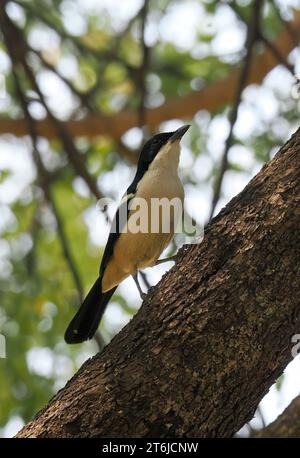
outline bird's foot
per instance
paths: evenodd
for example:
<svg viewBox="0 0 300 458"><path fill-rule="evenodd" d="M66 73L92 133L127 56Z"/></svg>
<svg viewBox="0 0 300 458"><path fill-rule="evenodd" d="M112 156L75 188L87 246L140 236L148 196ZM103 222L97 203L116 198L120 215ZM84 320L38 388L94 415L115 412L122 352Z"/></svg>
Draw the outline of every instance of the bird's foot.
<svg viewBox="0 0 300 458"><path fill-rule="evenodd" d="M171 257L161 259L156 261L155 265L158 265L166 262L170 262L171 261L176 262L176 259L177 255L173 255L175 256L169 256Z"/></svg>
<svg viewBox="0 0 300 458"><path fill-rule="evenodd" d="M143 292L141 287L139 283L137 273L136 275L132 275L133 278L135 282L140 296L143 301L147 295L148 294Z"/></svg>

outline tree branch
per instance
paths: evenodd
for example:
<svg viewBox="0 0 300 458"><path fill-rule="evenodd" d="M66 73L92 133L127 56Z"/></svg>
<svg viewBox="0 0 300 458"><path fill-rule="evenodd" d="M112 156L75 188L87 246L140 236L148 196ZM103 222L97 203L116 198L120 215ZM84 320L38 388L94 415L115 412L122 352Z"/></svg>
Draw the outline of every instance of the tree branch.
<svg viewBox="0 0 300 458"><path fill-rule="evenodd" d="M53 23L46 11L43 5L40 9L36 8L39 6L36 3L33 7L28 1L23 2L16 0L12 1L17 4L31 14L40 21L48 27L56 32L61 38L65 40L69 40L78 50L83 56L89 54L94 57L96 61L101 62L101 60L112 61L121 61L126 68L129 74L134 78L136 69L115 53L113 49L105 50L99 50L89 46L81 39L85 37L78 37L68 33L64 28L61 23L59 15L57 15L57 19L60 23L59 27L57 23Z"/></svg>
<svg viewBox="0 0 300 458"><path fill-rule="evenodd" d="M45 199L52 211L57 225L57 230L64 257L69 268L78 294L79 302L81 303L83 299L83 289L79 273L77 269L75 261L74 261L65 231L63 221L53 198L50 185L51 181L51 177L49 175L42 162L40 154L37 145L37 134L35 126L35 121L31 116L25 94L22 89L18 75L16 71L17 62L15 58L13 50L11 50L11 54L13 61L12 73L15 86L28 126L28 130L31 136L33 148L33 158L38 171L38 176ZM8 42L6 46L10 46Z"/></svg>
<svg viewBox="0 0 300 458"><path fill-rule="evenodd" d="M63 254L70 271L72 277L78 294L79 303L83 302L83 288L79 272L71 251L65 230L64 223L54 200L51 189L51 185L53 178L44 166L38 148L38 138L35 119L31 116L29 108L29 103L23 90L21 84L17 71L19 64L23 62L24 56L24 52L16 53L16 48L13 47L7 35L10 33L8 24L6 22L6 17L2 10L0 13L0 21L6 42L6 45L9 50L12 61L12 72L15 89L21 104L28 128L28 132L31 137L33 148L33 158L38 171L38 175L39 183L43 191L45 200L52 210L57 226L57 230ZM96 332L95 338L99 351L101 351L105 344L104 340L100 332Z"/></svg>
<svg viewBox="0 0 300 458"><path fill-rule="evenodd" d="M15 25L11 20L3 8L0 12L0 26L2 30L6 44L14 66L21 65L32 88L38 96L40 102L45 109L51 124L55 130L68 156L69 160L75 171L79 176L83 178L92 194L98 199L103 197L98 187L95 179L89 172L82 157L79 153L73 139L68 130L67 126L63 123L52 113L40 88L36 80L35 75L27 60L29 49L22 30ZM34 125L36 137L40 135L38 123L35 120ZM28 119L25 119L26 123L27 135L28 133Z"/></svg>
<svg viewBox="0 0 300 458"><path fill-rule="evenodd" d="M300 438L300 395L294 399L281 415L273 422L266 427L259 431L254 433L251 437L264 438Z"/></svg>
<svg viewBox="0 0 300 458"><path fill-rule="evenodd" d="M41 52L27 45L28 46L28 50L34 54L38 57L43 66L49 70L61 79L64 83L71 91L80 101L82 106L88 108L92 113L93 109L89 101L89 93L85 93L78 90L70 80L65 77L45 58Z"/></svg>
<svg viewBox="0 0 300 458"><path fill-rule="evenodd" d="M27 123L33 146L33 156L38 172L39 181L46 201L51 208L54 217L56 221L58 235L66 262L70 270L78 295L79 303L82 303L84 297L83 292L83 288L80 276L70 248L63 221L60 214L53 197L51 189L52 175L47 171L42 162L40 153L38 149L37 142L38 138L34 118L31 116L28 105L28 101L22 89L21 84L16 69L18 65L17 57L13 49L10 49L10 53L13 62L12 73L15 86ZM106 344L99 330L94 337L100 352ZM10 42L7 41L8 48L10 48ZM0 23L2 22L3 18L1 15L0 19Z"/></svg>
<svg viewBox="0 0 300 458"><path fill-rule="evenodd" d="M291 359L291 336L299 332L300 310L299 306L300 238L299 228L300 222L300 128L274 158L209 224L202 243L187 246L180 250L177 263L163 278L157 287L151 291L138 313L101 353L85 363L79 371L34 419L19 432L20 437L230 437L251 419L260 401Z"/></svg>
<svg viewBox="0 0 300 458"><path fill-rule="evenodd" d="M271 43L261 32L260 34L260 39L270 50L278 61L278 63L282 64L291 74L292 76L296 77L295 73L294 66L290 64L284 56L282 56L280 52L273 43Z"/></svg>
<svg viewBox="0 0 300 458"><path fill-rule="evenodd" d="M169 100L157 108L147 108L146 113L148 127L153 131L161 122L175 118L192 118L201 108L212 112L225 104L232 103L236 94L236 89L240 76L240 69L236 68L226 78L212 83L200 90L183 97L177 97ZM106 134L117 140L129 129L138 125L138 113L130 111L124 111L112 116L106 116L99 114L91 114L80 120L73 120L63 123L73 137L87 136L91 138L100 135ZM263 53L254 58L247 80L247 84L259 84L267 74L278 62L271 49L266 49ZM289 30L291 26L299 38L300 34L300 12L297 11L289 27L284 30L273 43L282 56L286 58L295 46ZM12 133L17 136L23 136L27 134L27 127L25 119L14 119L0 118L0 134L7 133ZM57 132L50 119L46 118L37 123L38 133L45 138L52 139L57 137Z"/></svg>

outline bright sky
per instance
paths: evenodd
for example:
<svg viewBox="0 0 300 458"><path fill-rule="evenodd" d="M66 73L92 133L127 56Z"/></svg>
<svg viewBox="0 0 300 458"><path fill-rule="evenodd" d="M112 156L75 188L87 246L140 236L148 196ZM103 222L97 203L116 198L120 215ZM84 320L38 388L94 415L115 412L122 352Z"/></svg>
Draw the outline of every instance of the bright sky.
<svg viewBox="0 0 300 458"><path fill-rule="evenodd" d="M237 52L242 48L245 38L245 30L236 23L234 16L225 1L215 18L205 17L202 5L193 0L175 3L167 8L165 17L159 22L154 14L149 19L146 31L147 43L152 44L159 40L174 43L182 50L192 49L199 57L212 52L218 55L229 55ZM230 150L230 159L248 170L244 173L231 171L225 175L223 194L216 211L217 212L235 195L243 189L250 179L261 167L254 159L251 150L246 146L249 137L271 123L278 112L277 94L288 97L292 81L291 76L283 67L277 67L266 79L262 87L250 87L245 91L234 133L246 144L236 146ZM0 170L8 170L12 173L0 186L0 232L6 227L14 224L14 217L8 205L21 196L30 199L29 184L34 180L35 174L26 141L3 135L0 139ZM120 31L141 6L141 0L79 0L75 1L65 0L63 10L65 25L70 33L81 34L85 29L85 14L99 12L99 21L106 15L110 18L113 27ZM208 131L208 154L201 155L195 160L188 146L188 136L184 139L180 168L182 177L192 174L196 182L205 178L222 154L229 127L227 119L219 114L210 124L208 114L200 111L192 122ZM262 402L261 407L267 424L274 419L300 391L298 379L300 361L298 356L287 368L282 390L279 394L274 386ZM57 379L57 388L61 387L72 374L73 368L68 359L57 355L48 348L32 348L26 357L30 370L46 377L55 372ZM67 118L74 105L74 99L68 88L55 76L46 70L39 74L39 82L51 106L62 119ZM120 189L117 199L123 194L133 177L134 169L120 163L114 170L101 177L102 193L116 193L116 187ZM186 186L186 196L194 198L187 209L196 216L198 221L205 221L208 215L212 192L206 186ZM90 240L99 247L105 243L109 228L95 205L84 214L85 221L90 230ZM32 46L49 49L59 47L59 37L54 33L37 28L31 33L30 40ZM117 303L111 303L105 315L107 329L119 330L129 319ZM138 307L140 300L132 279L127 279L119 288L131 305ZM68 77L77 70L76 62L72 56L67 56L60 61L60 71ZM217 34L211 46L197 44L199 28L203 31L215 30ZM150 281L154 285L171 265L166 264L146 271ZM12 436L21 426L21 418L13 417L2 432L3 437ZM129 146L138 146L141 136L139 129L132 129L123 136ZM294 128L284 120L277 126L283 143L289 136ZM87 343L79 354L79 364L96 351L92 343ZM10 65L6 55L0 49L0 74L8 73ZM280 2L288 18L291 6L300 6L299 1L292 0ZM12 5L9 11L11 16L22 22L22 13L18 7ZM179 126L177 120L162 124L160 130L171 130ZM45 115L41 107L36 103L32 108L32 113L40 119ZM300 50L291 54L291 59L298 62L296 71L300 72ZM4 111L10 103L9 97L0 99L0 111ZM5 247L0 245L0 265L5 266ZM79 178L74 184L79 193L86 191ZM44 150L48 150L48 144L44 141ZM109 208L112 215L115 208Z"/></svg>

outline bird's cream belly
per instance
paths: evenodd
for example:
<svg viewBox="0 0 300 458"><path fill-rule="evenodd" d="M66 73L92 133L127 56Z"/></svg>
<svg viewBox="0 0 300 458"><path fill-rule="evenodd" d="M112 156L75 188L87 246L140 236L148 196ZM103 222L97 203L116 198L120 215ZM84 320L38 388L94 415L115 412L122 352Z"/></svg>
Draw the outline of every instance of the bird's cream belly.
<svg viewBox="0 0 300 458"><path fill-rule="evenodd" d="M153 266L166 246L168 245L173 236L173 233L159 234L147 234L139 233L135 234L129 233L121 234L116 244L113 255L107 265L102 281L102 291L105 292L117 285L123 280L129 276L136 273L140 269Z"/></svg>
<svg viewBox="0 0 300 458"><path fill-rule="evenodd" d="M142 234L144 233L133 234L129 233L120 235L120 243L117 244L115 249L114 256L122 270L131 274L135 273L137 269L153 266L162 252L169 243L173 236L173 232L171 233L156 233Z"/></svg>
<svg viewBox="0 0 300 458"><path fill-rule="evenodd" d="M102 281L102 291L105 292L117 285L128 276L134 274L140 269L153 266L163 251L172 240L179 218L181 218L181 209L174 211L172 206L162 215L161 211L157 212L157 207L151 207L152 199L159 199L163 198L172 199L177 198L182 206L184 197L182 184L177 176L168 181L167 186L161 186L164 177L153 176L152 195L147 194L146 189L141 182L136 195L137 198L143 198L147 204L146 211L140 212L141 218L137 218L137 212L141 209L138 207L132 207L136 209L130 212L128 222L123 233L122 232L115 244L113 254L106 267ZM133 206L135 203L135 199L133 199Z"/></svg>

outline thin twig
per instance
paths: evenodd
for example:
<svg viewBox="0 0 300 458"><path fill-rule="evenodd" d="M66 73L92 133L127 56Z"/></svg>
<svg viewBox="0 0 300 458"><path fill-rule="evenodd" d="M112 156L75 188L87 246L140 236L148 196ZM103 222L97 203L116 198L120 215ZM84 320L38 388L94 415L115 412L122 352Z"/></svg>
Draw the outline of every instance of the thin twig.
<svg viewBox="0 0 300 458"><path fill-rule="evenodd" d="M266 426L266 424L264 416L261 408L260 405L257 408L257 413L260 418L261 422L262 422L262 426L261 429L265 428Z"/></svg>
<svg viewBox="0 0 300 458"><path fill-rule="evenodd" d="M73 166L80 176L84 178L90 189L100 199L101 194L92 178L85 169L85 165L76 148L71 137L61 122L57 119L49 108L36 80L33 71L28 63L26 59L28 52L32 51L25 40L21 32L9 18L4 9L0 13L0 23L5 40L6 45L12 60L12 70L16 91L22 107L30 136L31 136L33 147L33 156L38 172L39 181L44 193L45 200L50 205L57 224L57 230L64 256L68 265L78 292L79 300L81 303L83 299L83 289L80 277L75 264L68 242L68 238L65 232L63 221L59 212L51 191L50 186L51 178L48 177L48 172L44 166L38 148L38 135L36 127L36 120L30 115L29 104L30 102L23 91L17 72L18 67L23 68L27 77L38 96L39 100L44 107L49 117L58 133L67 152ZM100 351L106 343L98 332L95 338Z"/></svg>
<svg viewBox="0 0 300 458"><path fill-rule="evenodd" d="M57 132L61 140L69 158L72 165L78 175L82 177L88 186L91 192L99 199L103 197L97 185L95 180L92 176L88 171L85 165L84 161L82 157L78 151L72 138L62 122L54 115L46 103L45 98L40 89L36 81L35 77L31 68L24 57L23 63L24 69L26 74L34 89L38 95L40 100L46 111L48 116Z"/></svg>
<svg viewBox="0 0 300 458"><path fill-rule="evenodd" d="M103 349L106 345L106 343L102 335L98 330L94 336L94 340L96 341L98 348L99 352L103 350Z"/></svg>
<svg viewBox="0 0 300 458"><path fill-rule="evenodd" d="M63 253L68 265L78 292L79 302L82 303L84 296L84 292L78 269L77 268L70 249L62 218L57 206L50 188L42 183L42 187L47 200L51 207L56 220L58 234L61 242Z"/></svg>
<svg viewBox="0 0 300 458"><path fill-rule="evenodd" d="M139 272L144 283L148 290L151 286L151 285L145 272L143 271L139 271Z"/></svg>
<svg viewBox="0 0 300 458"><path fill-rule="evenodd" d="M10 19L4 9L1 12L3 19L2 26L8 35L8 39L9 43L13 43L11 51L14 52L18 63L20 63L23 67L26 75L33 89L37 94L41 103L45 109L49 118L59 137L65 149L69 159L76 173L83 178L91 192L98 199L103 197L94 178L88 171L83 158L78 151L70 134L65 126L52 112L48 106L34 75L33 71L28 63L26 58L28 53L28 49L25 38L22 32Z"/></svg>
<svg viewBox="0 0 300 458"><path fill-rule="evenodd" d="M116 61L121 62L125 67L130 75L135 79L136 71L135 67L129 64L116 54L112 48L108 50L102 50L100 51L87 45L79 38L75 36L70 34L64 29L62 23L59 29L56 24L53 24L49 18L49 16L39 9L35 7L28 2L24 2L17 0L12 1L17 4L26 10L34 15L34 17L38 19L48 27L53 30L62 38L71 42L83 56L87 54L94 58L99 62L104 61ZM60 18L58 17L58 18L60 22Z"/></svg>
<svg viewBox="0 0 300 458"><path fill-rule="evenodd" d="M43 190L45 198L51 208L56 221L58 234L61 244L64 256L69 267L75 286L76 286L80 303L83 299L83 289L79 273L69 247L67 235L66 235L63 222L53 197L49 184L49 180L47 177L47 172L41 160L37 145L37 138L38 138L34 120L32 117L28 108L28 102L26 101L26 97L22 89L15 67L13 64L12 70L16 91L22 106L25 118L28 124L28 129L32 140L33 148L33 157L37 168L41 186ZM6 42L6 44L9 50L9 43ZM13 51L11 55L13 59Z"/></svg>
<svg viewBox="0 0 300 458"><path fill-rule="evenodd" d="M32 117L28 108L28 102L24 93L23 92L15 67L16 62L13 62L12 72L17 93L22 106L25 118L28 124L28 129L32 140L33 148L33 157L37 168L41 186L43 190L45 198L51 208L56 221L58 234L61 244L63 253L71 273L75 285L77 289L79 302L82 303L84 297L82 283L68 243L68 238L65 231L63 221L53 198L49 184L48 173L41 160L40 154L37 145L37 138L38 138L34 119ZM97 344L99 352L104 348L105 342L100 332L97 332L95 336L95 341ZM12 53L12 59L14 54Z"/></svg>
<svg viewBox="0 0 300 458"><path fill-rule="evenodd" d="M275 45L271 42L261 33L260 32L259 38L270 50L278 61L280 63L291 73L293 77L296 77L295 73L294 66L290 64L280 52Z"/></svg>
<svg viewBox="0 0 300 458"><path fill-rule="evenodd" d="M74 84L65 77L43 56L41 52L35 49L28 45L28 47L29 51L35 54L39 59L43 65L45 67L59 77L69 88L74 94L74 95L80 99L82 105L87 108L91 111L93 111L93 109L88 99L89 99L89 94L88 92L84 93L79 91L74 85Z"/></svg>

